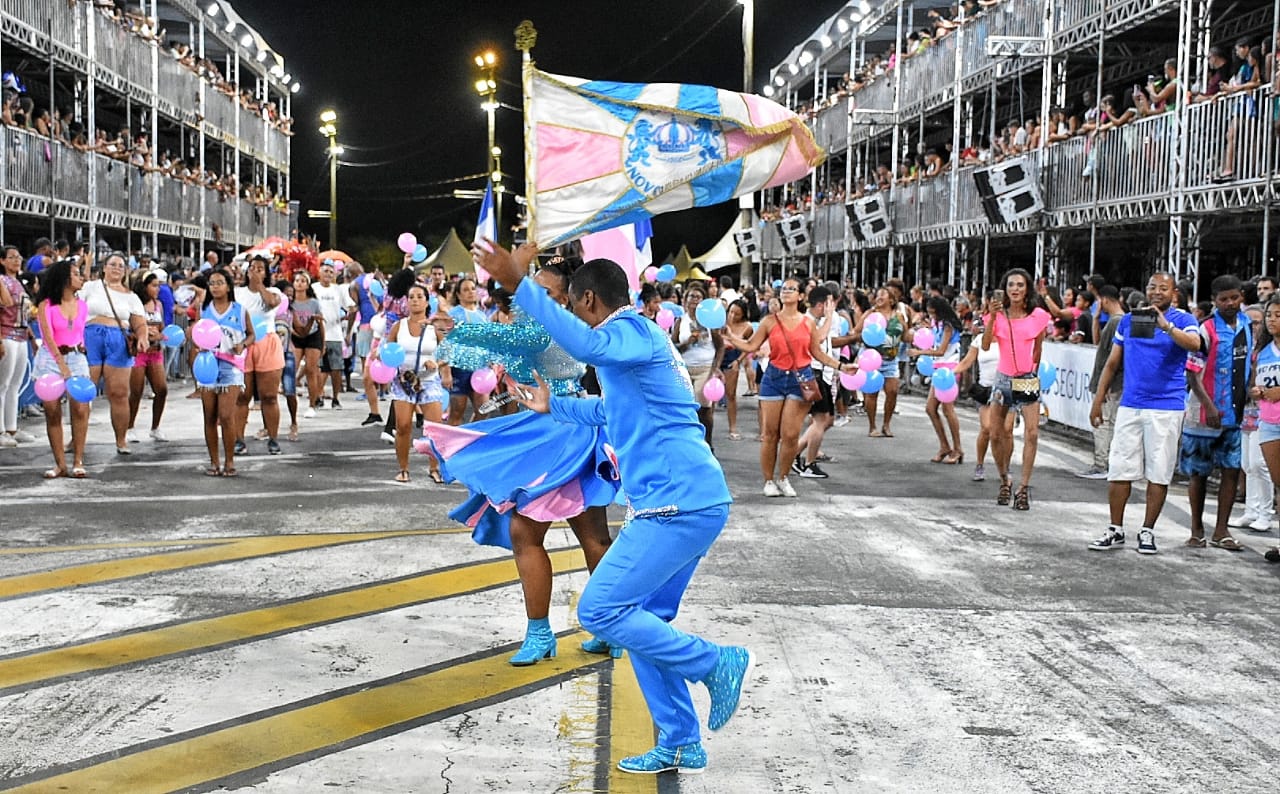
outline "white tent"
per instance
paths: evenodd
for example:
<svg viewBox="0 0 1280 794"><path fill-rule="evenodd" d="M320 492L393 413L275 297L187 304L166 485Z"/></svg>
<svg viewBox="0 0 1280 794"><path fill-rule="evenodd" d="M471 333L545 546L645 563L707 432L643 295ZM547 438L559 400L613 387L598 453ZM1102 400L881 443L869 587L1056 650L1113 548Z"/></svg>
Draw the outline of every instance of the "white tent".
<svg viewBox="0 0 1280 794"><path fill-rule="evenodd" d="M741 265L741 259L733 233L739 229L739 221L735 220L725 234L710 251L700 256L693 258L692 263L700 266L702 270L712 273L719 269Z"/></svg>

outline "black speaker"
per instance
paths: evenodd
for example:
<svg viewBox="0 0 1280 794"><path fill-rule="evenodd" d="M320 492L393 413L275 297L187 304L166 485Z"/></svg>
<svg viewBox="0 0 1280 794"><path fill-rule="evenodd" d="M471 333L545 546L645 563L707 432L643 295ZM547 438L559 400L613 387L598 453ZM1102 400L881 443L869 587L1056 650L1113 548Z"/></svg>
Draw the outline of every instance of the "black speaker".
<svg viewBox="0 0 1280 794"><path fill-rule="evenodd" d="M757 228L753 227L734 231L734 237L739 255L743 257L754 257L758 256L760 248L760 234Z"/></svg>
<svg viewBox="0 0 1280 794"><path fill-rule="evenodd" d="M851 202L846 204L845 208L849 221L849 228L854 239L858 242L865 242L867 238L863 232L856 211L855 205Z"/></svg>
<svg viewBox="0 0 1280 794"><path fill-rule="evenodd" d="M808 246L810 240L807 225L807 217L798 214L785 217L778 222L783 248L790 253L797 253Z"/></svg>

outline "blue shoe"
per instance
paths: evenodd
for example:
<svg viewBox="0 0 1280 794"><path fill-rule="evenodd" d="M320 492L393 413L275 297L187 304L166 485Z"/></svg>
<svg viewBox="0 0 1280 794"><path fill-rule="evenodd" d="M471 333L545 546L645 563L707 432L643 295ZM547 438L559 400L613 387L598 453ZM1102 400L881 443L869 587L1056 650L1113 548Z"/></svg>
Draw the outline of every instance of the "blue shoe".
<svg viewBox="0 0 1280 794"><path fill-rule="evenodd" d="M719 659L715 667L702 681L707 686L711 700L711 707L708 722L709 730L718 730L725 725L737 710L745 683L755 663L755 655L743 647L723 647L720 651Z"/></svg>
<svg viewBox="0 0 1280 794"><path fill-rule="evenodd" d="M611 645L605 641L593 636L592 638L581 643L581 648L585 653L602 655L607 653L612 659L617 659L622 657L624 649L619 646Z"/></svg>
<svg viewBox="0 0 1280 794"><path fill-rule="evenodd" d="M626 757L619 761L618 768L625 772L640 774L656 774L667 771L676 771L680 774L701 774L707 766L707 755L701 744L696 742L672 749L655 747L643 755Z"/></svg>
<svg viewBox="0 0 1280 794"><path fill-rule="evenodd" d="M551 630L547 619L529 620L525 638L521 646L508 662L513 666L529 666L548 658L555 659L557 651L557 639Z"/></svg>

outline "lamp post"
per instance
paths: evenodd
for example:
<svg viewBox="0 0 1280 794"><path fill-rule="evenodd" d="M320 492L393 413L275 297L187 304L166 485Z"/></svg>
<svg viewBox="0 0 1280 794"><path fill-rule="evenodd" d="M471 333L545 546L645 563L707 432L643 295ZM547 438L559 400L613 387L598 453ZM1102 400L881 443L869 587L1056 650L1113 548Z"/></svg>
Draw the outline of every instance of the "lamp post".
<svg viewBox="0 0 1280 794"><path fill-rule="evenodd" d="M337 248L337 175L338 157L343 151L342 147L337 143L337 113L332 110L324 110L320 116L321 125L318 131L328 139L328 150L330 165L330 190L329 233L328 248Z"/></svg>
<svg viewBox="0 0 1280 794"><path fill-rule="evenodd" d="M743 61L743 92L753 93L754 47L754 0L737 0L743 7L742 27ZM740 224L743 229L751 229L754 222L754 193L740 197ZM740 280L742 285L755 283L752 256L742 256L740 260Z"/></svg>
<svg viewBox="0 0 1280 794"><path fill-rule="evenodd" d="M495 143L496 112L499 106L495 73L497 66L497 55L491 50L475 55L474 62L480 70L480 76L475 83L475 88L482 101L481 107L487 114L488 131L487 144L487 172L494 185L496 229L500 238L502 231L502 199L503 195L502 176L500 165L501 150Z"/></svg>

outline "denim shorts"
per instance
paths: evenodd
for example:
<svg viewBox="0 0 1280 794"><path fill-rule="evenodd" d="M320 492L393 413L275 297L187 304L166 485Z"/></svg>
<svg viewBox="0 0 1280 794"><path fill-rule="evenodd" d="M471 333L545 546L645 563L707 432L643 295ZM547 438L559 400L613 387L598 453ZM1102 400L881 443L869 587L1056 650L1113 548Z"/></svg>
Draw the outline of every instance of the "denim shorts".
<svg viewBox="0 0 1280 794"><path fill-rule="evenodd" d="M990 403L1016 407L1038 403L1040 399L1039 394L1031 395L1020 392L1015 393L1012 389L1012 377L1002 372L997 372L994 384L991 390Z"/></svg>
<svg viewBox="0 0 1280 794"><path fill-rule="evenodd" d="M218 373L216 381L212 384L200 387L201 389L219 392L232 388L244 386L244 373L228 360L218 359Z"/></svg>
<svg viewBox="0 0 1280 794"><path fill-rule="evenodd" d="M371 351L373 336L372 330L368 324L363 324L357 329L355 351L357 356L362 359L367 358Z"/></svg>
<svg viewBox="0 0 1280 794"><path fill-rule="evenodd" d="M55 358L45 347L41 346L35 357L30 376L33 381L43 375L50 374L61 376L61 371ZM85 354L77 352L70 352L62 355L72 377L78 376L87 378L89 374L89 365Z"/></svg>
<svg viewBox="0 0 1280 794"><path fill-rule="evenodd" d="M884 379L900 379L900 371L899 360L895 358L890 360L883 360L882 364L878 371Z"/></svg>
<svg viewBox="0 0 1280 794"><path fill-rule="evenodd" d="M1186 475L1210 476L1214 468L1233 469L1241 469L1242 437L1241 429L1237 428L1223 428L1218 436L1201 436L1184 433L1182 437L1179 458L1179 469Z"/></svg>
<svg viewBox="0 0 1280 794"><path fill-rule="evenodd" d="M1259 422L1257 431L1259 444L1264 444L1276 441L1280 441L1280 424L1275 424L1264 422ZM1280 102L1276 106L1280 109Z"/></svg>
<svg viewBox="0 0 1280 794"><path fill-rule="evenodd" d="M281 391L284 396L288 397L292 396L296 397L296 359L293 352L290 350L284 352L284 367L282 371L281 382Z"/></svg>
<svg viewBox="0 0 1280 794"><path fill-rule="evenodd" d="M762 401L773 401L794 400L803 402L804 398L799 383L799 378L796 371L790 370L782 370L770 363L759 380L758 399ZM804 373L811 378L810 372Z"/></svg>
<svg viewBox="0 0 1280 794"><path fill-rule="evenodd" d="M89 367L103 365L120 368L133 368L134 359L128 355L125 333L119 327L97 324L86 324L84 331L84 341Z"/></svg>
<svg viewBox="0 0 1280 794"><path fill-rule="evenodd" d="M452 371L452 385L448 391L451 396L466 397L470 397L473 392L471 381L472 371L458 369L454 368Z"/></svg>

